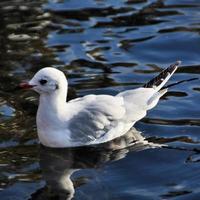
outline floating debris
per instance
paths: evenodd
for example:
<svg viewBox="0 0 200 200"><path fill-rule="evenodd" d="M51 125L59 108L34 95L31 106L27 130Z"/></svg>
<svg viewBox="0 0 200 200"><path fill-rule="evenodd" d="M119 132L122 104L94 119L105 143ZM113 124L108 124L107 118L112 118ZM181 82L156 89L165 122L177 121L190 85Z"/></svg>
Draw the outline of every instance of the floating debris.
<svg viewBox="0 0 200 200"><path fill-rule="evenodd" d="M15 30L20 29L22 25L20 24L9 24L5 27L8 29Z"/></svg>
<svg viewBox="0 0 200 200"><path fill-rule="evenodd" d="M32 30L39 31L43 29L49 25L50 23L51 25L51 21L46 21L48 20L41 22L38 26L34 26L29 28L29 30L31 30L34 31Z"/></svg>
<svg viewBox="0 0 200 200"><path fill-rule="evenodd" d="M26 11L30 9L28 6L23 6L25 5L21 6L23 5L19 6L19 10L24 11Z"/></svg>
<svg viewBox="0 0 200 200"><path fill-rule="evenodd" d="M20 41L35 40L39 38L36 36L31 36L27 34L15 34L13 33L9 35L8 38L9 40L16 41Z"/></svg>
<svg viewBox="0 0 200 200"><path fill-rule="evenodd" d="M16 9L16 6L4 6L2 9L6 11L10 11Z"/></svg>
<svg viewBox="0 0 200 200"><path fill-rule="evenodd" d="M36 19L43 19L51 17L51 14L49 12L45 12L45 13L36 17Z"/></svg>

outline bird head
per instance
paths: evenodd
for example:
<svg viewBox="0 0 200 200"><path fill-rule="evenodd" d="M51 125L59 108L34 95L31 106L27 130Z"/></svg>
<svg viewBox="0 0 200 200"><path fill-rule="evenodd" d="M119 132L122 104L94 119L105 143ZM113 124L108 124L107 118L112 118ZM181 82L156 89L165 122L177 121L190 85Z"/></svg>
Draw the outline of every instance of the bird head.
<svg viewBox="0 0 200 200"><path fill-rule="evenodd" d="M63 72L57 69L49 67L47 67L38 71L29 82L23 83L20 84L20 87L24 89L32 89L39 93L40 94L51 94L61 90L67 90L67 81L65 76Z"/></svg>

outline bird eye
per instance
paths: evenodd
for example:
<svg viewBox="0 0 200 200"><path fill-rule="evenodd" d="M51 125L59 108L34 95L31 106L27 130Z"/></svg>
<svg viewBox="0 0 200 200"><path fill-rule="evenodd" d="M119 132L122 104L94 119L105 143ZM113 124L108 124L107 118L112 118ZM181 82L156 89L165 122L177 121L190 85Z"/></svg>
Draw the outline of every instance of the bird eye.
<svg viewBox="0 0 200 200"><path fill-rule="evenodd" d="M39 81L41 85L45 85L47 82L47 80L43 79L42 79Z"/></svg>

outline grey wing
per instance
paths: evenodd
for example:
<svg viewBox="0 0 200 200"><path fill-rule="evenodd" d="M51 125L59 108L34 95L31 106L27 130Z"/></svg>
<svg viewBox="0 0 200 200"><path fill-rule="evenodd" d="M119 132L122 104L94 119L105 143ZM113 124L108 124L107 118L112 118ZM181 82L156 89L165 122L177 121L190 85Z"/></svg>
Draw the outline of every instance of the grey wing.
<svg viewBox="0 0 200 200"><path fill-rule="evenodd" d="M124 105L123 98L119 97L115 97L106 95L100 95L96 96L92 95L91 98L89 97L84 98L77 101L73 101L72 103L76 106L82 106L82 108L69 122L68 129L70 130L71 134L71 139L82 143L87 143L98 139L104 136L108 131L117 126L117 125L123 118L125 114L125 110Z"/></svg>

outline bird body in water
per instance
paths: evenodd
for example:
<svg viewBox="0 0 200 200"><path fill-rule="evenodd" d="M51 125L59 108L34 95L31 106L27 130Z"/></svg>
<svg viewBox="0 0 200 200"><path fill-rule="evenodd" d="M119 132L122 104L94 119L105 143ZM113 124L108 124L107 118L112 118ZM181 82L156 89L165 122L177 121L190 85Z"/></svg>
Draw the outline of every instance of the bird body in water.
<svg viewBox="0 0 200 200"><path fill-rule="evenodd" d="M92 145L106 142L123 135L133 127L133 125L147 114L147 111L155 107L159 100L167 91L166 86L163 90L163 87L176 70L180 63L179 61L164 70L157 76L151 80L142 87L135 89L124 91L114 96L110 95L89 95L66 102L68 87L68 82L63 72L57 69L49 67L39 70L29 82L20 84L22 88L31 88L40 94L38 111L37 112L37 130L40 142L44 145L50 147L70 147Z"/></svg>

